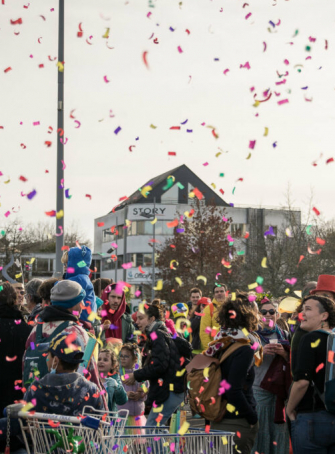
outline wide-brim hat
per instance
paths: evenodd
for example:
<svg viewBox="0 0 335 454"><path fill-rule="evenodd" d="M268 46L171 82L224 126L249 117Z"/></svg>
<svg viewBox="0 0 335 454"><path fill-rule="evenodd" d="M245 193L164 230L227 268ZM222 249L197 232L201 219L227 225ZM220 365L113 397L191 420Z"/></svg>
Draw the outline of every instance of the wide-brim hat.
<svg viewBox="0 0 335 454"><path fill-rule="evenodd" d="M310 291L310 294L315 294L316 292L323 291L331 292L335 294L335 276L331 275L320 275L318 278L317 285L315 289Z"/></svg>

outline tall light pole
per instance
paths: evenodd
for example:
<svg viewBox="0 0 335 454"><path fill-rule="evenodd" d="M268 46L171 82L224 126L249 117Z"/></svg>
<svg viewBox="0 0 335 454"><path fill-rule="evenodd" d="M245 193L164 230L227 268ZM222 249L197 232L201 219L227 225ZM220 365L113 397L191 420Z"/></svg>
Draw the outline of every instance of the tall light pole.
<svg viewBox="0 0 335 454"><path fill-rule="evenodd" d="M155 283L155 222L153 225L153 232L152 261L152 288L151 295L152 301L155 297L155 289L154 291ZM156 197L154 197L154 209L153 214L149 214L143 213L139 215L143 217L144 217L148 219L153 219L153 221L156 217L155 211L156 205Z"/></svg>
<svg viewBox="0 0 335 454"><path fill-rule="evenodd" d="M56 212L58 213L56 216L56 234L60 235L56 237L56 257L55 276L59 277L63 274L63 269L61 261L62 253L62 248L64 244L64 172L63 168L64 156L64 144L63 146L64 133L64 68L63 64L64 60L64 0L59 0L59 16L58 39L58 101L57 108L58 112L57 117L57 157L56 202ZM61 133L58 135L58 130Z"/></svg>

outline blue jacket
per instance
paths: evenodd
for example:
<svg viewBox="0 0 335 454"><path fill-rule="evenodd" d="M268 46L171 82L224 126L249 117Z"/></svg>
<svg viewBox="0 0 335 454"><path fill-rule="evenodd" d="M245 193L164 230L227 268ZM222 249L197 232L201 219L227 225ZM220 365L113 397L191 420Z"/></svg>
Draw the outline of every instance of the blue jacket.
<svg viewBox="0 0 335 454"><path fill-rule="evenodd" d="M67 269L72 268L75 272L65 272L65 279L71 280L76 282L80 284L86 293L85 302L85 306L91 308L93 312L97 311L96 299L94 291L93 285L89 278L90 271L89 268L91 264L92 258L92 254L91 249L85 246L81 246L81 249L77 247L70 248L68 254L68 260ZM88 312L85 310L83 310L80 318L85 321L89 320L88 319Z"/></svg>

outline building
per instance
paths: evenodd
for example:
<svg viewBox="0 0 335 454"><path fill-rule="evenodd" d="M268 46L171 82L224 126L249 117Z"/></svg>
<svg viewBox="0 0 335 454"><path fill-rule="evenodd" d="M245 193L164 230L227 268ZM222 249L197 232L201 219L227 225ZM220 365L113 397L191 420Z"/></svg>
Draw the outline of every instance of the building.
<svg viewBox="0 0 335 454"><path fill-rule="evenodd" d="M231 226L231 236L236 239L235 247L243 247L239 240L248 230L254 242L258 235L252 235L253 231L260 229L267 230L271 226L274 233L284 226L288 225L288 210L268 208L237 207L228 204L184 164L148 181L145 185L115 207L107 214L95 219L94 242L94 256L97 269L96 277L106 277L111 278L115 281L123 281L131 284L133 296L137 290L143 291L144 287L150 288L158 275L153 262L155 242L163 243L167 237L172 236L174 230L168 227L167 223L175 219L178 212L182 213L191 209L192 199L189 194L196 188L205 196L200 202L206 204L213 202L219 207L224 207L228 216L233 219ZM300 210L294 211L299 224L301 216ZM121 267L126 264L126 268Z"/></svg>

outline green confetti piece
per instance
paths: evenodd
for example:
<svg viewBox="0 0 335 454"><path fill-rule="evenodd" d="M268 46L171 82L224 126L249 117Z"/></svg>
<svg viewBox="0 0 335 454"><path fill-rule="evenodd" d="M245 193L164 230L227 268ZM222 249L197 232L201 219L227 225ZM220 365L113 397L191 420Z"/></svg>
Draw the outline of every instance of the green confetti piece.
<svg viewBox="0 0 335 454"><path fill-rule="evenodd" d="M184 189L184 185L183 185L179 182L176 183L177 185L180 189Z"/></svg>
<svg viewBox="0 0 335 454"><path fill-rule="evenodd" d="M5 230L1 230L0 234L3 236L7 235L6 234Z"/></svg>
<svg viewBox="0 0 335 454"><path fill-rule="evenodd" d="M233 196L236 188L236 187L234 187L232 192Z"/></svg>
<svg viewBox="0 0 335 454"><path fill-rule="evenodd" d="M88 265L86 263L85 261L80 261L82 262L78 262L77 265L79 268L82 268Z"/></svg>
<svg viewBox="0 0 335 454"><path fill-rule="evenodd" d="M309 235L311 235L311 231L312 225L308 225L306 228L306 233Z"/></svg>
<svg viewBox="0 0 335 454"><path fill-rule="evenodd" d="M245 255L245 251L238 251L237 254L238 255L240 256Z"/></svg>
<svg viewBox="0 0 335 454"><path fill-rule="evenodd" d="M262 285L264 281L264 278L260 276L259 275L256 279L256 282L260 285Z"/></svg>
<svg viewBox="0 0 335 454"><path fill-rule="evenodd" d="M219 175L220 177L224 177L224 173L220 173Z"/></svg>
<svg viewBox="0 0 335 454"><path fill-rule="evenodd" d="M0 293L3 289L3 286L0 286Z"/></svg>
<svg viewBox="0 0 335 454"><path fill-rule="evenodd" d="M234 242L229 242L229 246L233 246L234 244Z"/></svg>
<svg viewBox="0 0 335 454"><path fill-rule="evenodd" d="M295 36L297 36L299 32L299 30L296 30L295 32Z"/></svg>
<svg viewBox="0 0 335 454"><path fill-rule="evenodd" d="M311 46L308 46L308 44L305 48L305 50L309 52L310 50L311 52Z"/></svg>

